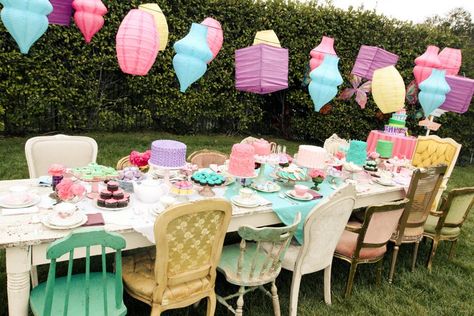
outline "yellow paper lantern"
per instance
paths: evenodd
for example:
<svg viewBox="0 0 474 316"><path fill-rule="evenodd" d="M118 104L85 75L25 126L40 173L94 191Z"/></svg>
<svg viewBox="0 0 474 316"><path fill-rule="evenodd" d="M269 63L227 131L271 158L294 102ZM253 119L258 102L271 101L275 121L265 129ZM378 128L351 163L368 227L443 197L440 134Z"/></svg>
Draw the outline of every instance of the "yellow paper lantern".
<svg viewBox="0 0 474 316"><path fill-rule="evenodd" d="M153 16L157 30L158 35L159 51L163 51L166 47L168 42L168 37L169 33L167 21L165 16L160 7L155 3L148 3L139 5L139 9L145 11Z"/></svg>
<svg viewBox="0 0 474 316"><path fill-rule="evenodd" d="M258 31L255 36L254 40L253 45L262 44L264 44L281 48L281 46L278 38L276 34L273 30L266 30L262 31Z"/></svg>
<svg viewBox="0 0 474 316"><path fill-rule="evenodd" d="M400 74L394 66L390 66L381 68L374 71L372 81L372 93L374 101L382 112L383 113L389 113L398 111L404 107L405 95L406 91L404 81Z"/></svg>

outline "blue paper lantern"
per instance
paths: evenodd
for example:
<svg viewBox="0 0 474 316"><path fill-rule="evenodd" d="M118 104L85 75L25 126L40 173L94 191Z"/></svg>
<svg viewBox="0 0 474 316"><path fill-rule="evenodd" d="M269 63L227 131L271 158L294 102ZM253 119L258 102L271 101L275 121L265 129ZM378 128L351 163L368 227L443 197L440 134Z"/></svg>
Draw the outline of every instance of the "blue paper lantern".
<svg viewBox="0 0 474 316"><path fill-rule="evenodd" d="M20 48L21 53L27 54L31 46L44 34L48 27L48 20L47 15L51 13L53 9L51 3L47 0L0 0L0 3L4 6L1 12L1 18L6 28L15 40Z"/></svg>
<svg viewBox="0 0 474 316"><path fill-rule="evenodd" d="M338 90L337 87L344 82L338 68L338 64L339 58L336 56L326 54L321 64L310 73L311 81L308 88L315 107L315 110L318 111L326 104L332 100L336 95Z"/></svg>
<svg viewBox="0 0 474 316"><path fill-rule="evenodd" d="M421 105L426 116L430 115L433 111L442 105L445 101L446 95L451 89L445 78L445 70L433 69L430 76L419 84L420 94L419 92L418 98Z"/></svg>
<svg viewBox="0 0 474 316"><path fill-rule="evenodd" d="M189 86L203 76L207 69L207 63L212 59L213 55L207 43L207 26L195 23L192 23L190 32L183 38L175 43L173 47L176 52L176 54L173 59L173 65L180 84L180 91L184 93Z"/></svg>

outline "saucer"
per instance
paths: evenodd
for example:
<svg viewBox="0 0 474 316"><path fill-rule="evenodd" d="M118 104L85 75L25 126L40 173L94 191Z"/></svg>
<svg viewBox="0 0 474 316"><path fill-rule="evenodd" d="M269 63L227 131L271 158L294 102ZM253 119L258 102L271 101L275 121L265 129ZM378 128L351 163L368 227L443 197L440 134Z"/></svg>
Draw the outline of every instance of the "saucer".
<svg viewBox="0 0 474 316"><path fill-rule="evenodd" d="M231 202L238 206L244 207L248 207L250 208L259 206L259 202L257 200L253 199L244 199L239 196L235 196L231 198Z"/></svg>
<svg viewBox="0 0 474 316"><path fill-rule="evenodd" d="M305 195L301 196L296 195L295 190L289 190L291 191L286 191L285 194L291 198L298 200L304 201L308 201L313 199L313 195L311 193L307 192L306 191Z"/></svg>
<svg viewBox="0 0 474 316"><path fill-rule="evenodd" d="M54 229L70 229L78 227L84 224L87 220L87 215L77 212L71 216L67 218L62 218L55 214L51 214L45 218L42 222L46 227Z"/></svg>
<svg viewBox="0 0 474 316"><path fill-rule="evenodd" d="M386 182L380 179L381 178L376 178L375 180L374 178L374 182L375 182L381 185L386 186L394 186L396 185L394 181L391 179L389 179L391 180Z"/></svg>
<svg viewBox="0 0 474 316"><path fill-rule="evenodd" d="M8 200L12 198L8 195L6 195L0 198L0 207L7 208L23 208L35 205L41 201L41 197L37 195L29 194L29 198L22 203L12 203Z"/></svg>
<svg viewBox="0 0 474 316"><path fill-rule="evenodd" d="M258 184L254 182L252 182L251 187L252 188L258 191L264 192L267 193L271 193L280 191L281 187L277 184L272 182L272 184L264 183L266 184Z"/></svg>

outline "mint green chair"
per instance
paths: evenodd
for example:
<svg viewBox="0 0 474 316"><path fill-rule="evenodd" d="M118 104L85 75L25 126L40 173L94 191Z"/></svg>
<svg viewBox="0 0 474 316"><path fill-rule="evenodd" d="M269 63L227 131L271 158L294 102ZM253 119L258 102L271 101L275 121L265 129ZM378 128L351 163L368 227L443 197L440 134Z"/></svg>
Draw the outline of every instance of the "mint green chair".
<svg viewBox="0 0 474 316"><path fill-rule="evenodd" d="M70 315L68 316L92 315L97 316L102 315L106 316L113 315L126 315L127 309L123 302L123 296L121 251L126 245L124 238L118 234L106 232L101 228L84 228L73 231L67 236L52 243L47 249L47 258L51 260L47 281L40 284L32 290L30 297L30 306L34 315L49 316ZM85 247L85 274L72 274L74 258L74 249ZM90 272L90 247L96 245L101 246L102 272ZM69 252L69 259L67 277L56 278L56 259ZM116 250L115 257L115 264L116 270L115 274L106 272L106 247Z"/></svg>
<svg viewBox="0 0 474 316"><path fill-rule="evenodd" d="M301 214L298 213L292 225L281 227L271 227L255 228L247 226L243 226L239 228L238 233L242 239L240 244L235 244L224 247L217 269L225 275L226 280L230 283L240 287L238 293L233 294L226 297L217 296L217 300L237 316L243 315L244 294L259 288L268 296L272 299L275 316L280 316L280 306L275 281L281 270L281 262L293 236L301 219ZM226 302L238 296L236 310ZM271 293L262 286L269 283L271 283Z"/></svg>

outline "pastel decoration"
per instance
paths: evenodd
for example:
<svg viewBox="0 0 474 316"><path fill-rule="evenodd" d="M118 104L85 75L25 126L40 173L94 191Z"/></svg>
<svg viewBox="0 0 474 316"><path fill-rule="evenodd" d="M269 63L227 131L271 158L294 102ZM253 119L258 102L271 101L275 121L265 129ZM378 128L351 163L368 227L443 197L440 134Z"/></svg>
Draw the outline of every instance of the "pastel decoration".
<svg viewBox="0 0 474 316"><path fill-rule="evenodd" d="M362 166L364 165L367 159L367 143L363 141L355 140L351 140L349 143L349 148L346 156L346 160L347 162L351 162L357 165Z"/></svg>
<svg viewBox="0 0 474 316"><path fill-rule="evenodd" d="M430 76L419 84L420 92L418 98L426 116L430 115L433 111L439 107L444 103L446 98L446 94L451 90L445 78L445 70L433 69Z"/></svg>
<svg viewBox="0 0 474 316"><path fill-rule="evenodd" d="M159 51L164 51L168 43L169 31L167 21L165 16L160 7L155 3L148 3L139 5L138 9L151 14L153 17L155 22L155 26L157 30L157 34L159 42Z"/></svg>
<svg viewBox="0 0 474 316"><path fill-rule="evenodd" d="M320 65L323 61L325 54L334 55L332 56L337 56L337 54L333 47L334 45L334 39L329 37L323 36L322 40L318 46L311 50L310 55L311 56L310 63L310 67L311 71L313 70Z"/></svg>
<svg viewBox="0 0 474 316"><path fill-rule="evenodd" d="M380 155L381 158L391 158L392 156L394 143L392 141L379 139L380 140L377 140L376 148L376 152Z"/></svg>
<svg viewBox="0 0 474 316"><path fill-rule="evenodd" d="M424 80L429 77L433 68L440 68L441 64L440 60L438 56L439 48L435 46L428 46L426 52L415 59L415 66L413 71L415 79L418 85Z"/></svg>
<svg viewBox="0 0 474 316"><path fill-rule="evenodd" d="M176 52L176 54L173 59L173 65L180 84L180 91L184 93L189 86L203 76L207 69L207 64L212 58L212 53L207 44L207 35L208 27L196 23L192 23L190 32L183 38L175 43L173 47Z"/></svg>
<svg viewBox="0 0 474 316"><path fill-rule="evenodd" d="M332 55L325 55L322 64L320 65L310 73L311 82L308 87L316 111L320 111L322 107L333 99L337 94L339 85L342 84L343 80L338 68L339 57Z"/></svg>
<svg viewBox="0 0 474 316"><path fill-rule="evenodd" d="M457 76L446 76L446 80L452 90L446 95L446 101L441 105L440 109L452 112L459 113L464 113L468 110L472 100L474 92L474 80L469 78Z"/></svg>
<svg viewBox="0 0 474 316"><path fill-rule="evenodd" d="M48 16L49 24L55 24L60 25L69 26L72 14L72 0L50 0L51 5L53 6L53 10Z"/></svg>
<svg viewBox="0 0 474 316"><path fill-rule="evenodd" d="M362 45L358 53L355 63L351 72L351 74L364 78L368 80L372 80L373 74L375 70L389 66L394 66L398 63L399 56L395 54L378 47Z"/></svg>
<svg viewBox="0 0 474 316"><path fill-rule="evenodd" d="M155 61L158 51L158 37L153 16L145 11L136 9L132 9L124 18L119 27L116 37L116 49L118 62L121 69L124 73L143 76L148 73Z"/></svg>
<svg viewBox="0 0 474 316"><path fill-rule="evenodd" d="M260 94L265 94L274 92L288 88L288 70L289 60L288 49L272 46L265 44L259 44L243 48L235 51L235 84L237 90Z"/></svg>
<svg viewBox="0 0 474 316"><path fill-rule="evenodd" d="M405 93L405 85L403 79L400 74L394 66L389 66L375 70L372 79L372 94L375 102L383 114L384 113L389 113L398 111L404 107Z"/></svg>
<svg viewBox="0 0 474 316"><path fill-rule="evenodd" d="M48 22L47 15L52 12L53 8L48 0L0 0L3 6L1 13L1 19L6 28L18 45L22 54L27 54L30 48L46 31L48 27Z"/></svg>
<svg viewBox="0 0 474 316"><path fill-rule="evenodd" d="M103 27L104 23L104 19L103 17L108 11L104 4L99 0L74 0L72 4L75 11L74 15L74 19L77 26L79 28L85 39L86 43L90 43L94 35Z"/></svg>
<svg viewBox="0 0 474 316"><path fill-rule="evenodd" d="M461 65L462 61L462 57L461 50L447 47L448 48L445 48L440 52L438 56L441 63L441 68L445 70L446 70L446 75L457 75L459 72Z"/></svg>
<svg viewBox="0 0 474 316"><path fill-rule="evenodd" d="M209 17L200 23L208 27L207 34L207 43L211 51L213 56L211 60L212 61L217 55L221 49L223 44L223 31L220 23L216 20L212 18Z"/></svg>
<svg viewBox="0 0 474 316"><path fill-rule="evenodd" d="M255 36L254 39L253 45L264 44L281 48L281 45L279 40L276 34L273 30L265 30L263 31L258 31Z"/></svg>

